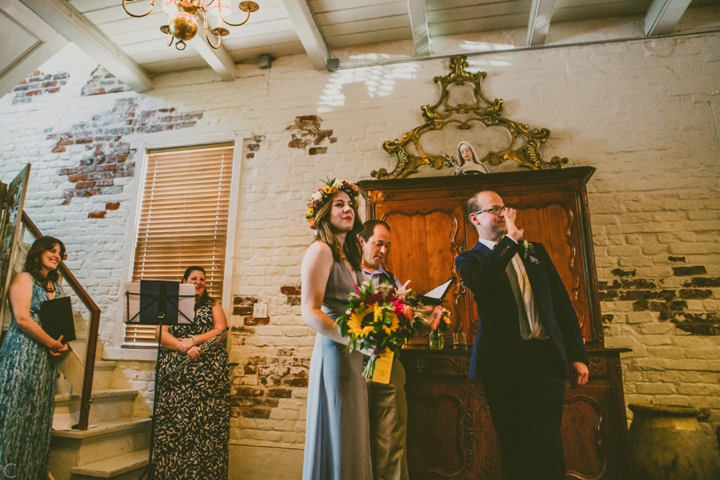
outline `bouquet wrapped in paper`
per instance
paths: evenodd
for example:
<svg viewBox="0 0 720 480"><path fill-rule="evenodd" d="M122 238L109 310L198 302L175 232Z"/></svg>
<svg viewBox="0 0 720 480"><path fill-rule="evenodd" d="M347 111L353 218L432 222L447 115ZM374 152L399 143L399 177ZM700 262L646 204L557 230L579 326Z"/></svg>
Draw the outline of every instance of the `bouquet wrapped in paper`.
<svg viewBox="0 0 720 480"><path fill-rule="evenodd" d="M384 283L376 285L371 281L366 281L350 295L349 305L344 315L340 316L335 322L341 335L348 338L348 351L361 350L373 350L376 354L381 355L388 350L398 355L407 340L413 337L427 325L427 318L424 307L417 297L403 288L399 289L392 285ZM363 372L364 378L373 378L378 358L369 358ZM440 323L445 323L439 318Z"/></svg>

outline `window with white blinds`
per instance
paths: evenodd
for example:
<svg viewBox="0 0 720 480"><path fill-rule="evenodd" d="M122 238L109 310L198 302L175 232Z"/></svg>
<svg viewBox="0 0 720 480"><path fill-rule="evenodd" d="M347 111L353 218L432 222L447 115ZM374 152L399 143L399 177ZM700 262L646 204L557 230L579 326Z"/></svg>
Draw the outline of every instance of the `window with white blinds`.
<svg viewBox="0 0 720 480"><path fill-rule="evenodd" d="M206 287L209 294L218 300L222 297L233 156L233 143L197 147L147 151L147 170L141 205L134 259L132 281L149 280L181 281L185 268L192 265L204 267L206 273ZM126 325L122 347L151 347L157 345L154 335L155 327L147 325Z"/></svg>

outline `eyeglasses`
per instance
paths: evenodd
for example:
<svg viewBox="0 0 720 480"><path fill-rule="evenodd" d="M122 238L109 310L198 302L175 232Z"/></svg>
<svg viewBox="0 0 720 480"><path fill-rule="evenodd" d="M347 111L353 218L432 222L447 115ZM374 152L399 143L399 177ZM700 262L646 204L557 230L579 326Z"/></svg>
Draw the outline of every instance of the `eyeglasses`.
<svg viewBox="0 0 720 480"><path fill-rule="evenodd" d="M474 215L478 215L486 212L490 212L495 215L499 215L507 210L508 206L502 206L494 205L492 207L474 212L473 213Z"/></svg>

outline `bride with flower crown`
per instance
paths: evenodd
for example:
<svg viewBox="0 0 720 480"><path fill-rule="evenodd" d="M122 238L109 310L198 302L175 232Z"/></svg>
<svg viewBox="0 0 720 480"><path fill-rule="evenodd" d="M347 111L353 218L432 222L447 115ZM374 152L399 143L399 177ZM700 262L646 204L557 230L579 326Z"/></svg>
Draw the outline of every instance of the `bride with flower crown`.
<svg viewBox="0 0 720 480"><path fill-rule="evenodd" d="M369 419L366 383L362 375L364 354L372 356L372 352L346 352L347 339L340 336L334 322L347 308L349 295L363 279L360 272L361 249L357 235L362 227L357 210L358 187L351 182L330 180L313 195L306 217L311 227L316 230L315 239L306 252L302 263L301 274L302 295L301 306L303 321L318 333L316 339L311 361L307 404L306 437L302 479L307 480L373 480L372 472Z"/></svg>

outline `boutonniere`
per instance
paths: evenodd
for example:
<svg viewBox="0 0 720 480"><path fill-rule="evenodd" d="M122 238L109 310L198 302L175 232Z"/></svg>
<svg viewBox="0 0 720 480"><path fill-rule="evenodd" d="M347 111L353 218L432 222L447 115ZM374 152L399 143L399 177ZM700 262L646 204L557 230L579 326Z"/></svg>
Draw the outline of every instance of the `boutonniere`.
<svg viewBox="0 0 720 480"><path fill-rule="evenodd" d="M523 251L523 259L529 259L531 263L536 264L540 263L538 259L534 255L534 248L532 244L526 240L523 240L521 244Z"/></svg>

